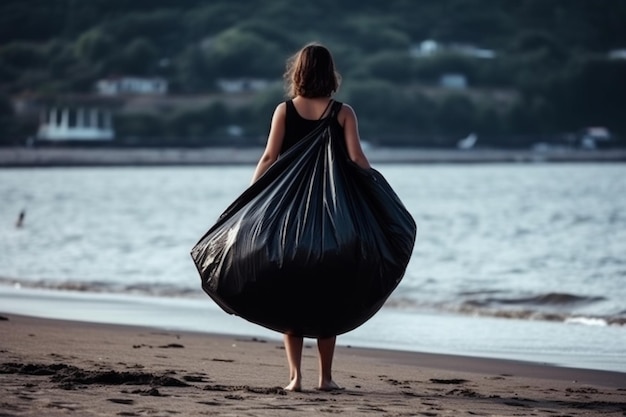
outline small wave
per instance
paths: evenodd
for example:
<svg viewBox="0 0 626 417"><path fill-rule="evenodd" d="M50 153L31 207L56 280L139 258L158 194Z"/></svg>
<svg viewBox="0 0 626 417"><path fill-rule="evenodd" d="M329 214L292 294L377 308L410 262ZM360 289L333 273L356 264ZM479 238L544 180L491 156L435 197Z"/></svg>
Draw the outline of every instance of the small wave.
<svg viewBox="0 0 626 417"><path fill-rule="evenodd" d="M482 299L465 301L465 304L476 306L511 305L553 306L567 306L593 303L606 300L606 298L601 296L582 296L565 293L548 293L528 297L518 298L497 298L493 297Z"/></svg>
<svg viewBox="0 0 626 417"><path fill-rule="evenodd" d="M463 291L458 294L461 296L474 296L490 294L496 294L504 292L501 290L476 290L474 291Z"/></svg>
<svg viewBox="0 0 626 417"><path fill-rule="evenodd" d="M573 313L557 313L532 310L518 310L514 309L508 310L503 310L480 308L470 308L465 305L457 309L450 310L465 314L477 316L502 318L528 320L536 320L558 322L562 322L568 324L573 324L595 326L626 326L626 317L606 315L588 316L583 317Z"/></svg>
<svg viewBox="0 0 626 417"><path fill-rule="evenodd" d="M567 294L548 294L534 297L511 299L503 299L489 298L482 302L471 300L461 303L421 301L406 297L391 297L385 304L385 308L391 308L452 313L465 315L525 320L538 320L560 322L579 325L602 326L626 326L626 310L615 315L597 316L590 315L586 316L562 311L553 312L542 310L543 305L557 305L601 301L604 297L584 297ZM140 282L126 284L96 281L81 281L29 280L0 277L0 285L11 286L15 288L25 288L80 292L129 294L150 296L194 298L205 297L200 288L193 288L160 283ZM525 303L533 305L539 309L527 308L501 308L505 306L517 306ZM482 294L492 294L497 291L486 291ZM474 293L467 292L466 295L478 295L478 291ZM490 300L499 300L494 303Z"/></svg>
<svg viewBox="0 0 626 417"><path fill-rule="evenodd" d="M576 308L604 301L608 298L601 296L584 296L566 293L546 293L527 297L509 298L499 298L491 297L483 299L466 300L455 309L464 314L528 320L538 320L562 322L570 324L575 324L599 326L615 325L622 326L626 324L626 318L620 313L613 315L597 315L581 316L573 310Z"/></svg>
<svg viewBox="0 0 626 417"><path fill-rule="evenodd" d="M535 320L556 322L560 322L569 324L603 326L626 326L626 317L622 312L615 315L593 315L581 316L575 312L557 311L547 311L542 308L505 308L501 305L493 306L476 305L475 303L432 302L418 301L403 297L389 299L384 307L391 308L411 309L420 311L443 312L473 316L488 317L523 320Z"/></svg>
<svg viewBox="0 0 626 417"><path fill-rule="evenodd" d="M626 326L626 317L607 315L593 315L582 317L574 313L559 313L525 309L502 309L478 308L467 306L460 306L456 308L450 307L449 311L468 315L511 319L530 320L536 320L558 322L573 324L599 326Z"/></svg>
<svg viewBox="0 0 626 417"><path fill-rule="evenodd" d="M565 320L565 323L570 324L578 324L594 326L606 326L609 324L606 319L602 318L592 317L570 317Z"/></svg>
<svg viewBox="0 0 626 417"><path fill-rule="evenodd" d="M200 289L172 285L168 284L147 282L139 283L125 284L95 281L73 281L35 280L13 279L4 277L0 277L0 285L11 286L15 288L26 288L81 292L104 293L130 294L151 296L174 297L192 297L199 296L203 294Z"/></svg>

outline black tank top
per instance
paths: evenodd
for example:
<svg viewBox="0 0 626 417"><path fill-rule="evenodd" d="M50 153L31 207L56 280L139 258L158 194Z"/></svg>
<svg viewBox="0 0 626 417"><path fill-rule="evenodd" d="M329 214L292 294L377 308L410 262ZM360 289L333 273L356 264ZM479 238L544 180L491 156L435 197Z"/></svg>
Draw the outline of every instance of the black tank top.
<svg viewBox="0 0 626 417"><path fill-rule="evenodd" d="M318 120L304 119L297 111L291 99L286 102L286 111L285 132L280 153L282 154L297 143L311 132L324 120L330 116L327 116ZM339 106L340 103L332 100L331 103L337 102Z"/></svg>

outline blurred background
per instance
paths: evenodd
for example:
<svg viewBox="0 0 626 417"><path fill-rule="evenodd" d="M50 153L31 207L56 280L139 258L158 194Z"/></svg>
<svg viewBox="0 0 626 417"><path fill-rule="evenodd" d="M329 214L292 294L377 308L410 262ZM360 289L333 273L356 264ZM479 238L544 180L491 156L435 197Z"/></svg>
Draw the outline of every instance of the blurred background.
<svg viewBox="0 0 626 417"><path fill-rule="evenodd" d="M569 147L590 149L625 145L626 125L626 2L607 0L387 0L293 2L285 0L133 0L4 0L0 6L0 146L82 142L119 146L166 146L170 147L263 146L273 107L285 97L282 80L286 59L309 41L319 41L331 48L343 80L337 99L351 103L360 117L362 139L373 146L460 148L484 147L511 148Z"/></svg>
<svg viewBox="0 0 626 417"><path fill-rule="evenodd" d="M0 311L68 319L162 326L205 331L258 334L259 328L228 317L203 294L189 250L248 184L266 140L273 108L285 98L282 79L286 59L308 42L318 41L331 48L343 80L337 98L355 107L368 157L387 179L418 223L417 241L403 281L378 315L342 340L357 345L501 357L625 371L626 287L626 48L626 0L374 0L309 2L244 0L2 0L0 10L0 178Z"/></svg>

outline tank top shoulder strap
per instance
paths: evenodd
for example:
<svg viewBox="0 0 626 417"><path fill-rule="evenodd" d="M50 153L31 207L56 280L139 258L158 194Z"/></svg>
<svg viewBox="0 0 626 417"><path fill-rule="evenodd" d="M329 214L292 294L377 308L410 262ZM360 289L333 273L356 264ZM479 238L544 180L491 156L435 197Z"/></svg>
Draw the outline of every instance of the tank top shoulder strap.
<svg viewBox="0 0 626 417"><path fill-rule="evenodd" d="M333 103L330 110L329 116L332 118L337 119L339 113L343 105L343 103L338 101L333 101Z"/></svg>
<svg viewBox="0 0 626 417"><path fill-rule="evenodd" d="M295 107L293 103L293 100L287 100L286 102L285 100L286 108L286 113L288 117L292 115L296 112Z"/></svg>

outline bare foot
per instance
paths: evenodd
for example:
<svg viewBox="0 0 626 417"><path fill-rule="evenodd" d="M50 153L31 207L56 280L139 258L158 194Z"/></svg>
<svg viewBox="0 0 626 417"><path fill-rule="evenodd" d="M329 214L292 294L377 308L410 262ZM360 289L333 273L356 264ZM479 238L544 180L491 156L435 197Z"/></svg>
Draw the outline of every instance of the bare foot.
<svg viewBox="0 0 626 417"><path fill-rule="evenodd" d="M324 391L330 391L343 390L344 388L337 385L334 381L333 382L332 380L321 383L319 387L317 387L317 390Z"/></svg>
<svg viewBox="0 0 626 417"><path fill-rule="evenodd" d="M301 391L301 381L297 379L293 379L285 388L284 386L284 390L288 391L299 392Z"/></svg>

